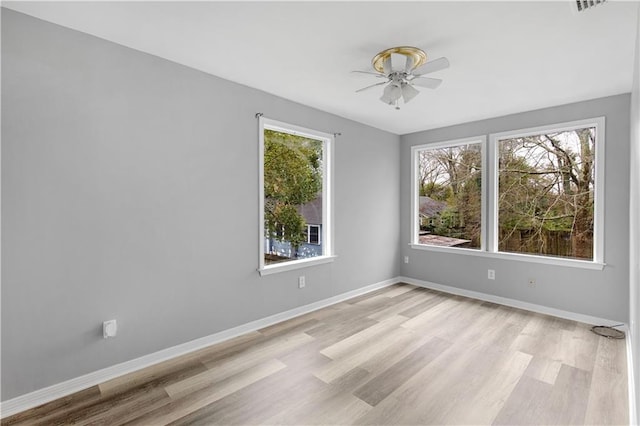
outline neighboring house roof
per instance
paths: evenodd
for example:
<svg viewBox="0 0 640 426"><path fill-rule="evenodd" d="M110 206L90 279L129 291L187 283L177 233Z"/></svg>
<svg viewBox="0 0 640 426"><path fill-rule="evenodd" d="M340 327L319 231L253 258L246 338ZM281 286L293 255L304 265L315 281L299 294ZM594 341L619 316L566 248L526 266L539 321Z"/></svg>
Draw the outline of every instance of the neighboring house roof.
<svg viewBox="0 0 640 426"><path fill-rule="evenodd" d="M429 217L435 216L446 208L446 203L435 200L427 196L419 196L419 211L421 215Z"/></svg>
<svg viewBox="0 0 640 426"><path fill-rule="evenodd" d="M456 238L442 236L430 234L419 236L419 244L425 244L438 246L451 247L456 246L471 242L471 240L460 239Z"/></svg>
<svg viewBox="0 0 640 426"><path fill-rule="evenodd" d="M322 220L323 216L322 215L323 211L322 202L322 196L320 195L312 201L303 205L298 207L298 212L304 217L307 224L311 224L318 225L323 223Z"/></svg>

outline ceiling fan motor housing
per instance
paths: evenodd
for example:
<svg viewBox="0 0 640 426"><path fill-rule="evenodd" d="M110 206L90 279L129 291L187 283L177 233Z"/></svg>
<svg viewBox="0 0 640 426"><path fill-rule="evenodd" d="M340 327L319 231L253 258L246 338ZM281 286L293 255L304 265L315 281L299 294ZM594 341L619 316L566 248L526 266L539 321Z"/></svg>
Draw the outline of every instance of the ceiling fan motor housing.
<svg viewBox="0 0 640 426"><path fill-rule="evenodd" d="M425 52L418 48L410 46L400 46L386 49L378 53L372 60L372 65L375 70L381 73L384 73L384 64L387 59L391 57L392 54L397 54L405 56L407 61L410 61L411 66L406 68L408 72L424 64L427 60L427 56Z"/></svg>

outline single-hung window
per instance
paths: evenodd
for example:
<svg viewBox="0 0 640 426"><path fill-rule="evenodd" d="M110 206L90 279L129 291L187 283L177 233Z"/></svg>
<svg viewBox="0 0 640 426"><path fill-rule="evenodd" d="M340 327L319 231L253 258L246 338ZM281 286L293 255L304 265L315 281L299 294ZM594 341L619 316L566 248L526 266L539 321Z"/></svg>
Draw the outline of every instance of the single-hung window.
<svg viewBox="0 0 640 426"><path fill-rule="evenodd" d="M332 217L331 198L331 155L333 135L299 127L260 117L260 274L265 274L330 261L332 257L331 234Z"/></svg>

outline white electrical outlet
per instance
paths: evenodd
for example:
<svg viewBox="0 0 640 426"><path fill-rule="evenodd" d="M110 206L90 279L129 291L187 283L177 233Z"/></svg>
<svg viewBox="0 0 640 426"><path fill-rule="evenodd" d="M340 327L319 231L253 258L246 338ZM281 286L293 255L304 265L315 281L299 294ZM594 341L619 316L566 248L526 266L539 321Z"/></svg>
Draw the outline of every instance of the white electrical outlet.
<svg viewBox="0 0 640 426"><path fill-rule="evenodd" d="M117 333L117 323L115 319L114 320L110 320L106 321L103 322L103 336L106 340L106 338L115 337Z"/></svg>
<svg viewBox="0 0 640 426"><path fill-rule="evenodd" d="M488 279L493 280L495 280L495 270L489 269L488 272Z"/></svg>
<svg viewBox="0 0 640 426"><path fill-rule="evenodd" d="M301 289L305 287L306 285L306 283L305 276L299 276L298 283L298 287Z"/></svg>
<svg viewBox="0 0 640 426"><path fill-rule="evenodd" d="M409 263L409 256L404 256L404 263L407 264Z"/></svg>

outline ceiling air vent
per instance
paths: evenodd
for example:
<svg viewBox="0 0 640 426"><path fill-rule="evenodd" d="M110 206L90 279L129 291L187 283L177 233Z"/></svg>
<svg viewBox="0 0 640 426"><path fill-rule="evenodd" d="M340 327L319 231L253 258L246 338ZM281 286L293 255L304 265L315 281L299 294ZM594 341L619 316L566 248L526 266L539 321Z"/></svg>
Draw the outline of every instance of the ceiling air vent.
<svg viewBox="0 0 640 426"><path fill-rule="evenodd" d="M607 0L576 0L576 5L579 12L586 10L605 2Z"/></svg>

